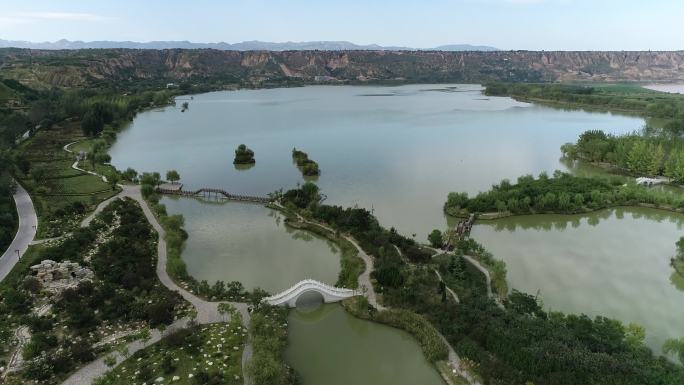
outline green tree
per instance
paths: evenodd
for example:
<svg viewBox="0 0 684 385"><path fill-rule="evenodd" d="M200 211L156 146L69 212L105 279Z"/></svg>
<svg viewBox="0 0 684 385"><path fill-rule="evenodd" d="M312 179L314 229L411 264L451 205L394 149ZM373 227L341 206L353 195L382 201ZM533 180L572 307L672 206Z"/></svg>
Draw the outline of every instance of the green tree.
<svg viewBox="0 0 684 385"><path fill-rule="evenodd" d="M102 132L105 123L101 116L98 116L96 112L92 110L88 110L81 120L81 128L85 136L95 136L101 132Z"/></svg>
<svg viewBox="0 0 684 385"><path fill-rule="evenodd" d="M172 184L180 180L180 176L178 172L175 170L168 170L166 174L166 179L172 183Z"/></svg>
<svg viewBox="0 0 684 385"><path fill-rule="evenodd" d="M436 248L440 248L443 244L443 238L442 233L439 229L434 229L428 236L428 240L432 246Z"/></svg>
<svg viewBox="0 0 684 385"><path fill-rule="evenodd" d="M650 162L648 168L648 173L651 175L656 175L660 174L663 162L664 156L664 151L662 145L658 144L658 145L651 146L651 150L648 152L651 154L650 158Z"/></svg>
<svg viewBox="0 0 684 385"><path fill-rule="evenodd" d="M673 179L677 183L684 183L684 151L678 150L673 150L670 154L666 162L665 166L665 170L664 174L668 177Z"/></svg>

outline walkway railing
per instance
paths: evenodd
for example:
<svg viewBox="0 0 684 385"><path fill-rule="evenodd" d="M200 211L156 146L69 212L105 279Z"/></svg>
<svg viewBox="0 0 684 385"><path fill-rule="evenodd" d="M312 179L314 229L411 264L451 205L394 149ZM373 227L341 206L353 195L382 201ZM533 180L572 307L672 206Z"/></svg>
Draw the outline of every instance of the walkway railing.
<svg viewBox="0 0 684 385"><path fill-rule="evenodd" d="M268 203L272 201L272 199L267 197L252 196L246 195L233 194L221 189L209 188L203 188L193 191L185 191L181 189L169 189L157 188L157 193L168 195L176 195L194 197L202 196L209 197L213 194L217 197L221 197L224 199L239 201L261 203Z"/></svg>
<svg viewBox="0 0 684 385"><path fill-rule="evenodd" d="M345 297L357 295L357 291L353 289L340 288L312 279L305 279L285 290L272 296L264 298L263 300L271 303L276 302L280 302L289 297L296 296L299 291L308 287L317 289L321 292L334 296L340 296Z"/></svg>

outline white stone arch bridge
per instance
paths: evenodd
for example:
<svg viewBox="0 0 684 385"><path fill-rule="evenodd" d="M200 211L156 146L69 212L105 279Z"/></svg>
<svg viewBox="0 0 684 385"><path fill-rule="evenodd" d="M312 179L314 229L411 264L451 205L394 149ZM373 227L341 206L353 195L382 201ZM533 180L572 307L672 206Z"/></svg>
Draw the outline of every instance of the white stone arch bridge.
<svg viewBox="0 0 684 385"><path fill-rule="evenodd" d="M279 293L269 297L265 297L262 301L274 306L283 305L290 307L295 307L299 297L306 293L315 292L320 294L323 298L323 303L331 303L341 301L359 294L356 290L336 287L311 279L306 279L301 281L289 288Z"/></svg>

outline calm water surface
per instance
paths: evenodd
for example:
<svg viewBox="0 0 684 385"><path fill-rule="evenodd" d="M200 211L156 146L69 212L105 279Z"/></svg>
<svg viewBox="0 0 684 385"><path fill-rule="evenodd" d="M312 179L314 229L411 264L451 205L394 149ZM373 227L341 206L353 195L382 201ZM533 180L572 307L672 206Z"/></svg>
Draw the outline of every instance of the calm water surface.
<svg viewBox="0 0 684 385"><path fill-rule="evenodd" d="M286 360L301 376L303 385L344 385L361 384L384 385L444 385L436 369L425 359L417 342L405 332L379 324L358 319L345 312L340 305L324 305L313 311L291 310L288 320L289 343L285 353Z"/></svg>
<svg viewBox="0 0 684 385"><path fill-rule="evenodd" d="M654 85L650 85L645 87L645 88L657 91L672 93L684 94L684 84L658 84Z"/></svg>
<svg viewBox="0 0 684 385"><path fill-rule="evenodd" d="M606 210L584 215L541 215L516 217L480 223L474 227L471 236L480 242L498 258L507 262L508 278L511 287L533 294L539 292L546 308L574 313L584 313L591 316L602 315L621 320L626 323L635 322L644 326L647 332L647 342L657 354L666 338L684 336L684 286L670 265L670 259L676 252L675 242L683 235L684 216L651 209L631 208Z"/></svg>
<svg viewBox="0 0 684 385"><path fill-rule="evenodd" d="M281 291L305 278L314 278L330 284L335 284L340 267L340 254L334 244L311 233L293 229L284 225L282 216L277 212L261 205L232 202L226 202L221 204L204 202L194 199L165 197L162 201L167 207L169 213L181 213L185 219L185 229L190 234L182 256L185 261L190 275L199 279L205 279L212 283L217 280L230 281L239 281L249 290L260 287L272 293Z"/></svg>
<svg viewBox="0 0 684 385"><path fill-rule="evenodd" d="M451 224L441 211L448 191L479 192L504 179L559 169L593 174L594 169L561 163L559 147L590 128L618 134L640 129L644 122L638 118L592 112L559 110L517 102L511 99L483 96L478 85L412 85L399 87L341 87L329 86L211 93L194 96L186 113L174 106L140 114L111 149L113 164L120 169L132 167L139 171L179 170L187 190L205 186L246 194L265 194L280 188L291 188L304 181L290 158L293 146L304 150L321 165L322 174L317 181L330 203L371 208L383 224L424 241L427 232ZM649 344L657 349L666 336L683 336L684 294L676 288L684 286L667 265L681 230L681 216L656 216L653 212L619 210L572 217L562 216L521 217L476 226L472 235L508 264L511 286L534 294L539 289L547 308L579 313L602 314L646 326ZM192 275L199 279L241 280L248 287L260 286L272 292L309 277L334 283L339 268L338 253L324 240L287 230L272 211L259 206L234 203L212 205L192 200L165 200L170 213L183 213L190 236L183 256ZM232 164L233 150L243 142L256 152L256 166L237 170ZM347 325L354 324L342 316L325 312L311 328L330 328L333 321ZM381 348L364 345L361 338L342 352L353 358L364 349ZM305 349L338 349L311 339ZM319 335L320 342L335 337L335 328ZM293 330L303 326L293 314ZM312 358L328 357L322 352ZM326 383L338 376L326 376ZM314 372L309 383L316 384Z"/></svg>
<svg viewBox="0 0 684 385"><path fill-rule="evenodd" d="M616 134L641 129L643 119L579 111L564 111L517 102L511 99L482 96L481 86L467 85L446 86L412 85L398 87L321 86L299 88L218 92L194 96L186 113L176 106L139 114L129 129L122 132L110 152L115 166L120 169L131 167L139 171L178 170L187 189L208 186L246 194L265 194L280 188L292 188L303 179L291 159L292 147L303 149L318 162L323 173L317 182L331 203L348 206L357 205L373 210L383 224L395 227L407 236L415 233L422 242L431 229L447 226L441 207L449 191L479 192L504 178L516 178L520 175L566 168L559 160L561 144L575 140L582 131L599 128ZM256 165L248 170L236 170L232 163L234 150L242 142L255 151Z"/></svg>

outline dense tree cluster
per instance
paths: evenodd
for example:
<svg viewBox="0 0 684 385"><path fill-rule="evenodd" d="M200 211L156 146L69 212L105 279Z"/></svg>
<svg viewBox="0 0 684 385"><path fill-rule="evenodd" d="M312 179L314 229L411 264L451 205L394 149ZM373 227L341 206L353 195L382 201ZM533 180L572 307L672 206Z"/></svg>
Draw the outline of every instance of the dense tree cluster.
<svg viewBox="0 0 684 385"><path fill-rule="evenodd" d="M235 155L233 163L236 164L254 164L255 162L254 155L254 151L250 149L244 144L240 144L235 151Z"/></svg>
<svg viewBox="0 0 684 385"><path fill-rule="evenodd" d="M493 212L517 214L540 213L576 213L618 206L647 204L665 208L676 209L684 208L684 198L678 195L650 189L632 184L626 184L619 178L596 178L579 177L557 171L552 178L543 173L536 179L529 175L518 178L517 184L512 184L506 179L488 191L482 192L471 198L466 193L450 193L444 206L445 213L452 215L461 215L465 213L488 213Z"/></svg>
<svg viewBox="0 0 684 385"><path fill-rule="evenodd" d="M556 172L551 178L542 172L537 179L530 175L519 177L516 184L512 184L506 179L486 192L482 192L471 198L467 194L461 193L450 193L444 206L446 212L453 215L464 213L487 212L510 212L516 214L543 212L573 213L583 211L588 208L593 209L605 207L620 197L622 202L633 197L629 194L619 194L623 191L616 186L622 182L595 178L577 177L566 173Z"/></svg>
<svg viewBox="0 0 684 385"><path fill-rule="evenodd" d="M377 291L383 293L383 300L393 308L406 309L422 315L443 334L462 356L478 365L477 371L487 385L535 383L553 385L593 384L598 385L632 385L642 384L675 385L684 382L684 369L661 357L657 357L643 344L644 330L636 325L623 325L618 321L600 317L595 318L544 311L535 297L514 290L508 295L506 289L500 291L505 306L501 309L488 296L483 275L463 259L462 254L476 255L489 267L497 265L491 255L472 239L458 242L455 254L438 257L435 261L415 259L413 267L393 252L394 246L412 241L381 228L374 217L363 209L345 209L321 204L317 187L305 184L301 189L287 191L283 198L284 203L300 209L302 213L342 231L350 232L376 260L374 276L378 282ZM492 194L523 194L535 197L566 190L581 194L593 191L614 194L615 185L608 181L574 177L558 173L552 178L543 175L539 178L523 177L518 186L505 183L494 189ZM449 286L458 290L461 302L457 305L447 297L444 284L437 280L432 271L433 266L439 269ZM469 199L460 194L455 199L461 207L468 207ZM496 202L495 195L476 202ZM680 345L673 341L670 349L677 353ZM352 311L364 311L366 306L353 306ZM505 280L505 266L502 271Z"/></svg>
<svg viewBox="0 0 684 385"><path fill-rule="evenodd" d="M301 188L290 190L283 194L283 203L307 212L313 218L331 226L336 230L351 233L365 251L375 256L376 260L373 275L381 285L391 287L398 287L404 282L407 272L401 269L402 259L397 248L408 259L414 261L427 261L432 253L422 248L412 239L402 236L394 229L388 230L379 225L378 221L368 210L361 208L346 208L322 204L322 199L317 186L312 183L305 183Z"/></svg>
<svg viewBox="0 0 684 385"><path fill-rule="evenodd" d="M156 277L156 235L146 220L140 207L131 199L113 201L87 228L78 229L59 244L30 256L26 267L48 258L58 262L68 260L87 266L95 272L94 281L83 281L77 287L64 290L59 296L51 298L53 317L38 317L30 313L36 302L43 295L41 282L32 277L25 278L26 271L14 272L0 285L0 312L28 325L32 332L32 336L22 353L26 361L26 369L22 374L26 380L40 380L52 384L80 364L91 361L97 352L92 346L97 340L93 331L102 324L143 322L153 327L170 324L181 309L182 301L180 296L162 286ZM110 233L97 248L89 262L84 257L95 247L99 234ZM0 325L0 341L7 342L10 335L4 325ZM68 329L57 328L56 321Z"/></svg>
<svg viewBox="0 0 684 385"><path fill-rule="evenodd" d="M449 286L459 293L460 304L444 300L443 287L429 268L419 266L411 270L404 283L399 288L384 290L384 300L394 308L408 309L424 316L444 335L461 356L475 363L485 385L528 383L558 385L595 384L599 385L660 384L675 385L684 381L684 369L661 357L657 357L643 344L644 330L636 325L623 325L618 321L601 317L591 319L584 315L570 315L544 311L535 297L515 290L505 299L503 308L499 308L486 294L483 275L456 255L443 256L437 261L438 267ZM672 341L672 349L678 349L679 345Z"/></svg>
<svg viewBox="0 0 684 385"><path fill-rule="evenodd" d="M684 183L684 139L667 135L657 134L641 135L633 134L617 136L609 135L599 130L589 130L580 135L576 144L568 143L561 147L563 155L571 159L580 159L595 162L606 162L636 174L653 176L662 175L669 177L678 183Z"/></svg>
<svg viewBox="0 0 684 385"><path fill-rule="evenodd" d="M320 175L320 170L318 164L314 161L308 158L308 154L300 150L293 148L292 157L298 167L304 176L316 176Z"/></svg>

